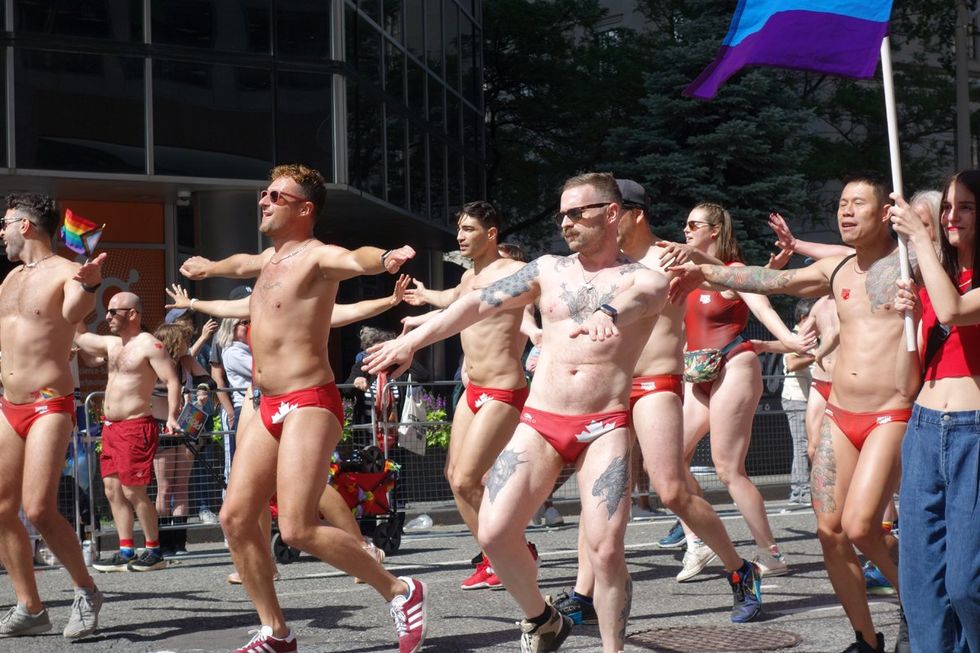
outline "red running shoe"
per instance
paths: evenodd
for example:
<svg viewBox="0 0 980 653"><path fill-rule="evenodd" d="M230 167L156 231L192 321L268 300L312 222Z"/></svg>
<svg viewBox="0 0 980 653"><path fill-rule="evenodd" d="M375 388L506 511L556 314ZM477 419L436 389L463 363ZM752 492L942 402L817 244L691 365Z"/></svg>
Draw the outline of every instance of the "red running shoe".
<svg viewBox="0 0 980 653"><path fill-rule="evenodd" d="M477 564L476 569L470 576L461 583L461 589L466 590L480 589L492 587L495 585L500 585L500 581L496 577L488 559L484 555L480 562Z"/></svg>
<svg viewBox="0 0 980 653"><path fill-rule="evenodd" d="M254 635L250 641L242 647L235 650L234 653L297 653L298 649L296 639L291 629L285 638L276 638L272 636L272 627L262 625L260 629L251 631Z"/></svg>
<svg viewBox="0 0 980 653"><path fill-rule="evenodd" d="M420 650L425 640L427 624L426 619L426 587L422 581L406 577L398 577L409 586L409 596L398 595L394 597L390 604L390 613L394 623L399 642L399 653L415 653Z"/></svg>

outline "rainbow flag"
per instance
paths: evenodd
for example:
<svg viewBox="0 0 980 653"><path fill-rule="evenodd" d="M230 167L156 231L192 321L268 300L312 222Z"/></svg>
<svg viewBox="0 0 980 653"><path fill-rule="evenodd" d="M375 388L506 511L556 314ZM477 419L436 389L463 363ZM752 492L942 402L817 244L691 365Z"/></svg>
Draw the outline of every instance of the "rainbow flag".
<svg viewBox="0 0 980 653"><path fill-rule="evenodd" d="M67 247L78 254L83 254L87 256L92 256L105 227L104 223L100 228L93 222L72 212L71 209L66 209L64 223L61 229L61 235Z"/></svg>
<svg viewBox="0 0 980 653"><path fill-rule="evenodd" d="M857 78L873 77L878 63L882 39L886 36L893 0L740 0L737 7L728 33L716 58L684 91L685 96L701 99L712 99L725 81L745 66L759 65L798 69Z"/></svg>

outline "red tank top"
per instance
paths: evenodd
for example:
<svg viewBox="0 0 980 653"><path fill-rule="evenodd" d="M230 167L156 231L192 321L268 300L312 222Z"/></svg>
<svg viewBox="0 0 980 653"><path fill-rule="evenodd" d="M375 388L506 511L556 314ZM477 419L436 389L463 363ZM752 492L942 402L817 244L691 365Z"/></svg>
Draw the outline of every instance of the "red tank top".
<svg viewBox="0 0 980 653"><path fill-rule="evenodd" d="M748 306L738 297L734 299L727 299L718 291L698 289L688 293L685 318L687 345L688 351L711 348L720 349L729 343L747 327L749 312Z"/></svg>
<svg viewBox="0 0 980 653"><path fill-rule="evenodd" d="M980 324L975 325L953 326L946 340L939 348L926 369L924 377L926 381L947 378L980 376ZM928 342L930 332L939 323L925 287L919 289L919 295L923 308L922 323L924 342ZM959 278L959 290L961 294L970 289L972 281L972 271L962 271ZM925 345L919 356L924 357Z"/></svg>

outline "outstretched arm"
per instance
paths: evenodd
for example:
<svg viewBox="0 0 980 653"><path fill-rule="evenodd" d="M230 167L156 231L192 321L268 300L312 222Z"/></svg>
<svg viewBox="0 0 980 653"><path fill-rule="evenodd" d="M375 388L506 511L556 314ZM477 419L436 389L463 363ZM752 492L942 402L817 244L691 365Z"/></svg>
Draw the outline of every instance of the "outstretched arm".
<svg viewBox="0 0 980 653"><path fill-rule="evenodd" d="M698 283L705 282L716 288L730 289L742 292L768 295L773 294L784 294L804 297L825 295L830 292L829 276L825 270L826 265L819 262L804 268L785 270L776 270L755 266L696 265L692 263L669 268L683 277L685 287L692 282Z"/></svg>
<svg viewBox="0 0 980 653"><path fill-rule="evenodd" d="M405 302L414 306L421 306L427 304L439 308L445 308L457 298L459 294L459 287L441 290L435 290L427 288L420 280L414 279L413 283L415 287L407 289L405 293Z"/></svg>
<svg viewBox="0 0 980 653"><path fill-rule="evenodd" d="M335 304L331 318L331 327L340 327L375 316L396 306L401 302L406 288L411 279L409 275L402 274L397 281L392 295L372 300L365 300L352 304Z"/></svg>
<svg viewBox="0 0 980 653"><path fill-rule="evenodd" d="M386 271L392 274L396 274L403 264L415 256L415 250L411 247L406 245L396 249L388 250L368 246L350 250L335 246L328 245L317 248L317 263L321 272L329 278L340 281L363 275L373 275Z"/></svg>
<svg viewBox="0 0 980 653"><path fill-rule="evenodd" d="M79 322L75 326L75 332L74 341L79 349L80 353L93 358L106 357L108 347L105 336L101 336L97 334L88 332L84 323Z"/></svg>
<svg viewBox="0 0 980 653"><path fill-rule="evenodd" d="M575 338L580 335L588 335L592 341L601 341L619 334L619 326L627 325L644 318L658 315L662 310L667 300L668 281L666 275L647 270L639 270L634 275L633 284L607 304L597 310L581 324L574 327L569 337Z"/></svg>
<svg viewBox="0 0 980 653"><path fill-rule="evenodd" d="M799 240L793 235L783 217L777 213L770 213L768 224L775 233L777 237L776 245L781 249L785 249L816 260L833 256L844 256L852 254L855 250L845 245L830 244Z"/></svg>
<svg viewBox="0 0 980 653"><path fill-rule="evenodd" d="M539 291L539 259L535 259L510 276L504 277L484 288L465 294L447 308L414 330L393 340L372 347L365 358L363 369L372 375L395 367L390 376L396 377L407 371L414 351L454 334L489 315L526 305L533 302Z"/></svg>
<svg viewBox="0 0 980 653"><path fill-rule="evenodd" d="M172 300L171 304L166 304L164 308L185 308L218 318L249 318L250 296L235 300L202 300L195 298L190 298L183 287L176 283L170 288L165 290Z"/></svg>
<svg viewBox="0 0 980 653"><path fill-rule="evenodd" d="M273 250L269 248L260 254L251 254L239 253L218 261L213 261L203 257L195 256L186 260L180 267L180 273L188 279L197 280L213 277L240 278L253 278L258 277L264 264Z"/></svg>
<svg viewBox="0 0 980 653"><path fill-rule="evenodd" d="M764 296L756 294L739 292L739 295L759 321L782 343L791 350L798 353L805 353L816 345L816 337L811 321L805 329L801 329L799 334L794 333L787 327L771 305L768 299Z"/></svg>

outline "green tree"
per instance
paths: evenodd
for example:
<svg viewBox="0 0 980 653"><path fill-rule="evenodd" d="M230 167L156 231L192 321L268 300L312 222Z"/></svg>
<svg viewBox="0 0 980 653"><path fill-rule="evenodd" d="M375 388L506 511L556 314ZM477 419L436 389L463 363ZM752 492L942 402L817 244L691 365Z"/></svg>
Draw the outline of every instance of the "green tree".
<svg viewBox="0 0 980 653"><path fill-rule="evenodd" d="M607 12L594 0L495 0L484 4L484 65L488 176L488 198L497 204L509 221L505 234L519 231L523 241L539 252L555 232L550 216L556 211L559 187L566 178L610 159L605 140L612 127L626 123L639 108L642 63L637 42L630 31L603 32L600 25Z"/></svg>

